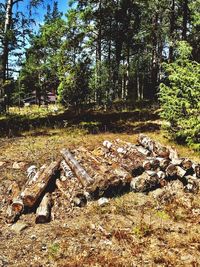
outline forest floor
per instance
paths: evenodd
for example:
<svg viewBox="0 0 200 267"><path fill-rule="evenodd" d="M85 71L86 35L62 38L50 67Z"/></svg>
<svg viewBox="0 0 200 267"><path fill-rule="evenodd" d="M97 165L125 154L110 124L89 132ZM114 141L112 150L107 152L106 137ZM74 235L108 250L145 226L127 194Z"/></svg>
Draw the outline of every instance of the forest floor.
<svg viewBox="0 0 200 267"><path fill-rule="evenodd" d="M5 223L4 202L6 191L14 180L22 187L26 180L26 168L33 164L40 166L58 158L61 148L75 149L82 146L92 152L101 145L104 140L113 140L119 138L136 144L138 133L145 133L165 145L171 145L176 147L181 156L188 157L196 162L200 162L200 155L194 152L185 146L177 145L166 138L166 134L160 128L161 122L156 110L137 110L132 112L114 112L110 113L98 112L91 112L76 116L72 114L61 111L52 112L40 117L36 115L30 118L26 114L11 114L7 117L0 118L0 127L1 131L0 146L1 150L0 161L5 163L0 169L0 266L17 267L78 266L200 266L200 196L180 191L172 200L159 203L155 200L155 191L147 194L128 192L123 195L111 198L105 206L99 206L97 201L91 201L85 207L69 210L61 204L50 223L44 224L35 224L35 218L34 213L22 215L17 223L18 228ZM13 162L25 162L25 166L20 169L13 169Z"/></svg>

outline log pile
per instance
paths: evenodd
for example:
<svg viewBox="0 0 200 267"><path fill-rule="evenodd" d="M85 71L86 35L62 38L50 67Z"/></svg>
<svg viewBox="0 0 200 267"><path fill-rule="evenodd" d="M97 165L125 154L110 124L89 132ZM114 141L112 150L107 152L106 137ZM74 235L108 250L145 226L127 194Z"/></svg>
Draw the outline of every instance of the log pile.
<svg viewBox="0 0 200 267"><path fill-rule="evenodd" d="M70 208L77 206L81 207L87 204L87 201L94 200L104 197L112 197L128 191L147 193L158 188L162 188L175 180L179 180L183 185L185 192L193 193L197 193L199 189L200 165L187 158L180 158L176 150L170 147L163 146L146 135L140 134L138 137L138 144L135 145L118 139L112 142L105 140L100 148L98 148L98 153L93 153L82 146L72 152L67 149L60 150L61 158L49 165L43 165L38 171L35 165L28 168L27 181L21 191L15 181L9 189L9 198L6 219L8 223L13 223L19 218L21 214L29 212L35 212L35 223L45 223L51 221L51 209L61 205L53 203L54 196L61 196L64 200L62 205L69 205ZM60 194L54 194L56 189Z"/></svg>

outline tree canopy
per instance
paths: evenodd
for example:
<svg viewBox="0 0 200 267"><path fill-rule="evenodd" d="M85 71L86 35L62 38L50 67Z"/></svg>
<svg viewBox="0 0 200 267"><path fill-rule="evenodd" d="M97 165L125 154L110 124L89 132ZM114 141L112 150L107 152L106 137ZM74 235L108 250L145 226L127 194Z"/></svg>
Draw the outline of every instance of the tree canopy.
<svg viewBox="0 0 200 267"><path fill-rule="evenodd" d="M70 8L66 10L64 17L58 9L58 3L54 1L53 5L48 5L48 1L43 1L47 6L44 20L37 31L33 31L34 24L31 16L26 16L17 10L10 16L10 9L12 5L20 5L20 1L5 0L5 4L0 6L1 17L0 21L1 59L1 76L2 80L1 87L7 90L14 100L20 96L24 97L35 91L39 105L41 97L45 98L48 92L55 92L58 96L58 100L67 107L71 106L78 109L84 107L103 108L107 109L120 106L120 108L133 108L138 101L142 101L146 99L150 101L157 101L160 91L160 99L165 111L167 106L177 106L177 110L172 109L163 116L171 121L171 115L175 121L177 112L183 109L181 101L171 98L170 88L176 88L171 94L178 96L187 95L190 100L193 93L197 99L195 73L192 78L193 71L198 72L200 57L200 34L200 0L162 0L158 1L134 0L74 0L69 2ZM179 48L180 41L185 42L185 48L190 47L190 57L181 57L183 64L179 65L180 61ZM186 71L191 74L189 82L194 86L190 89L185 89L185 80L181 78ZM11 86L12 70L21 69L14 87ZM13 53L17 57L19 66L12 66ZM39 5L41 1L30 1L29 3L34 7ZM180 84L174 84L174 78L180 79ZM185 107L187 111L188 102L186 97ZM174 101L179 101L178 106L174 105Z"/></svg>

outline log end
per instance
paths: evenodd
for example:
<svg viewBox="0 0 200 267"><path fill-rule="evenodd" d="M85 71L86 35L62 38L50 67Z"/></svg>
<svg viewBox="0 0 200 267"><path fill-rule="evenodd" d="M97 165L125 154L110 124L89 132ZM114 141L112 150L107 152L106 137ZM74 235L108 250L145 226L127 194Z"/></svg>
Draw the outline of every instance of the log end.
<svg viewBox="0 0 200 267"><path fill-rule="evenodd" d="M13 212L18 213L22 213L24 208L24 205L22 201L16 202L18 201L16 201L12 203L12 208Z"/></svg>

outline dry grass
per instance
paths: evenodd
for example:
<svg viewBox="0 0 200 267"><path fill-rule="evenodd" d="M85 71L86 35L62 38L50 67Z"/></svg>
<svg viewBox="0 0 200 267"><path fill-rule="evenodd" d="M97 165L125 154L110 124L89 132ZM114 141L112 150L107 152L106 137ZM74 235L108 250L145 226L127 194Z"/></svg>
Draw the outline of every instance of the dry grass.
<svg viewBox="0 0 200 267"><path fill-rule="evenodd" d="M162 205L161 209L157 211L157 204L152 195L136 194L132 192L109 200L107 206L99 207L97 202L90 202L85 208L76 208L70 213L64 209L61 218L55 216L55 220L45 225L34 225L34 214L29 214L21 217L20 221L28 223L28 227L19 235L13 233L9 227L5 225L3 220L0 216L0 252L0 266L2 261L7 261L9 267L42 266L56 266L60 267L71 266L150 266L200 266L200 252L199 239L200 227L199 196L186 194L182 199L176 199L171 204ZM21 136L8 139L4 137L0 139L1 150L0 161L7 161L6 168L0 170L0 184L6 186L13 180L17 180L22 187L26 178L25 170L16 171L11 168L14 161L25 161L27 165L34 164L39 166L59 157L61 148L66 147L72 149L81 145L91 150L100 146L105 139L112 140L118 138L135 143L137 139L137 133L112 133L108 132L91 134L83 127L71 128L47 128L43 127L27 132L23 132ZM166 145L174 145L181 154L198 162L200 158L198 154L185 147L176 145L165 138L162 131L147 133L153 138Z"/></svg>

